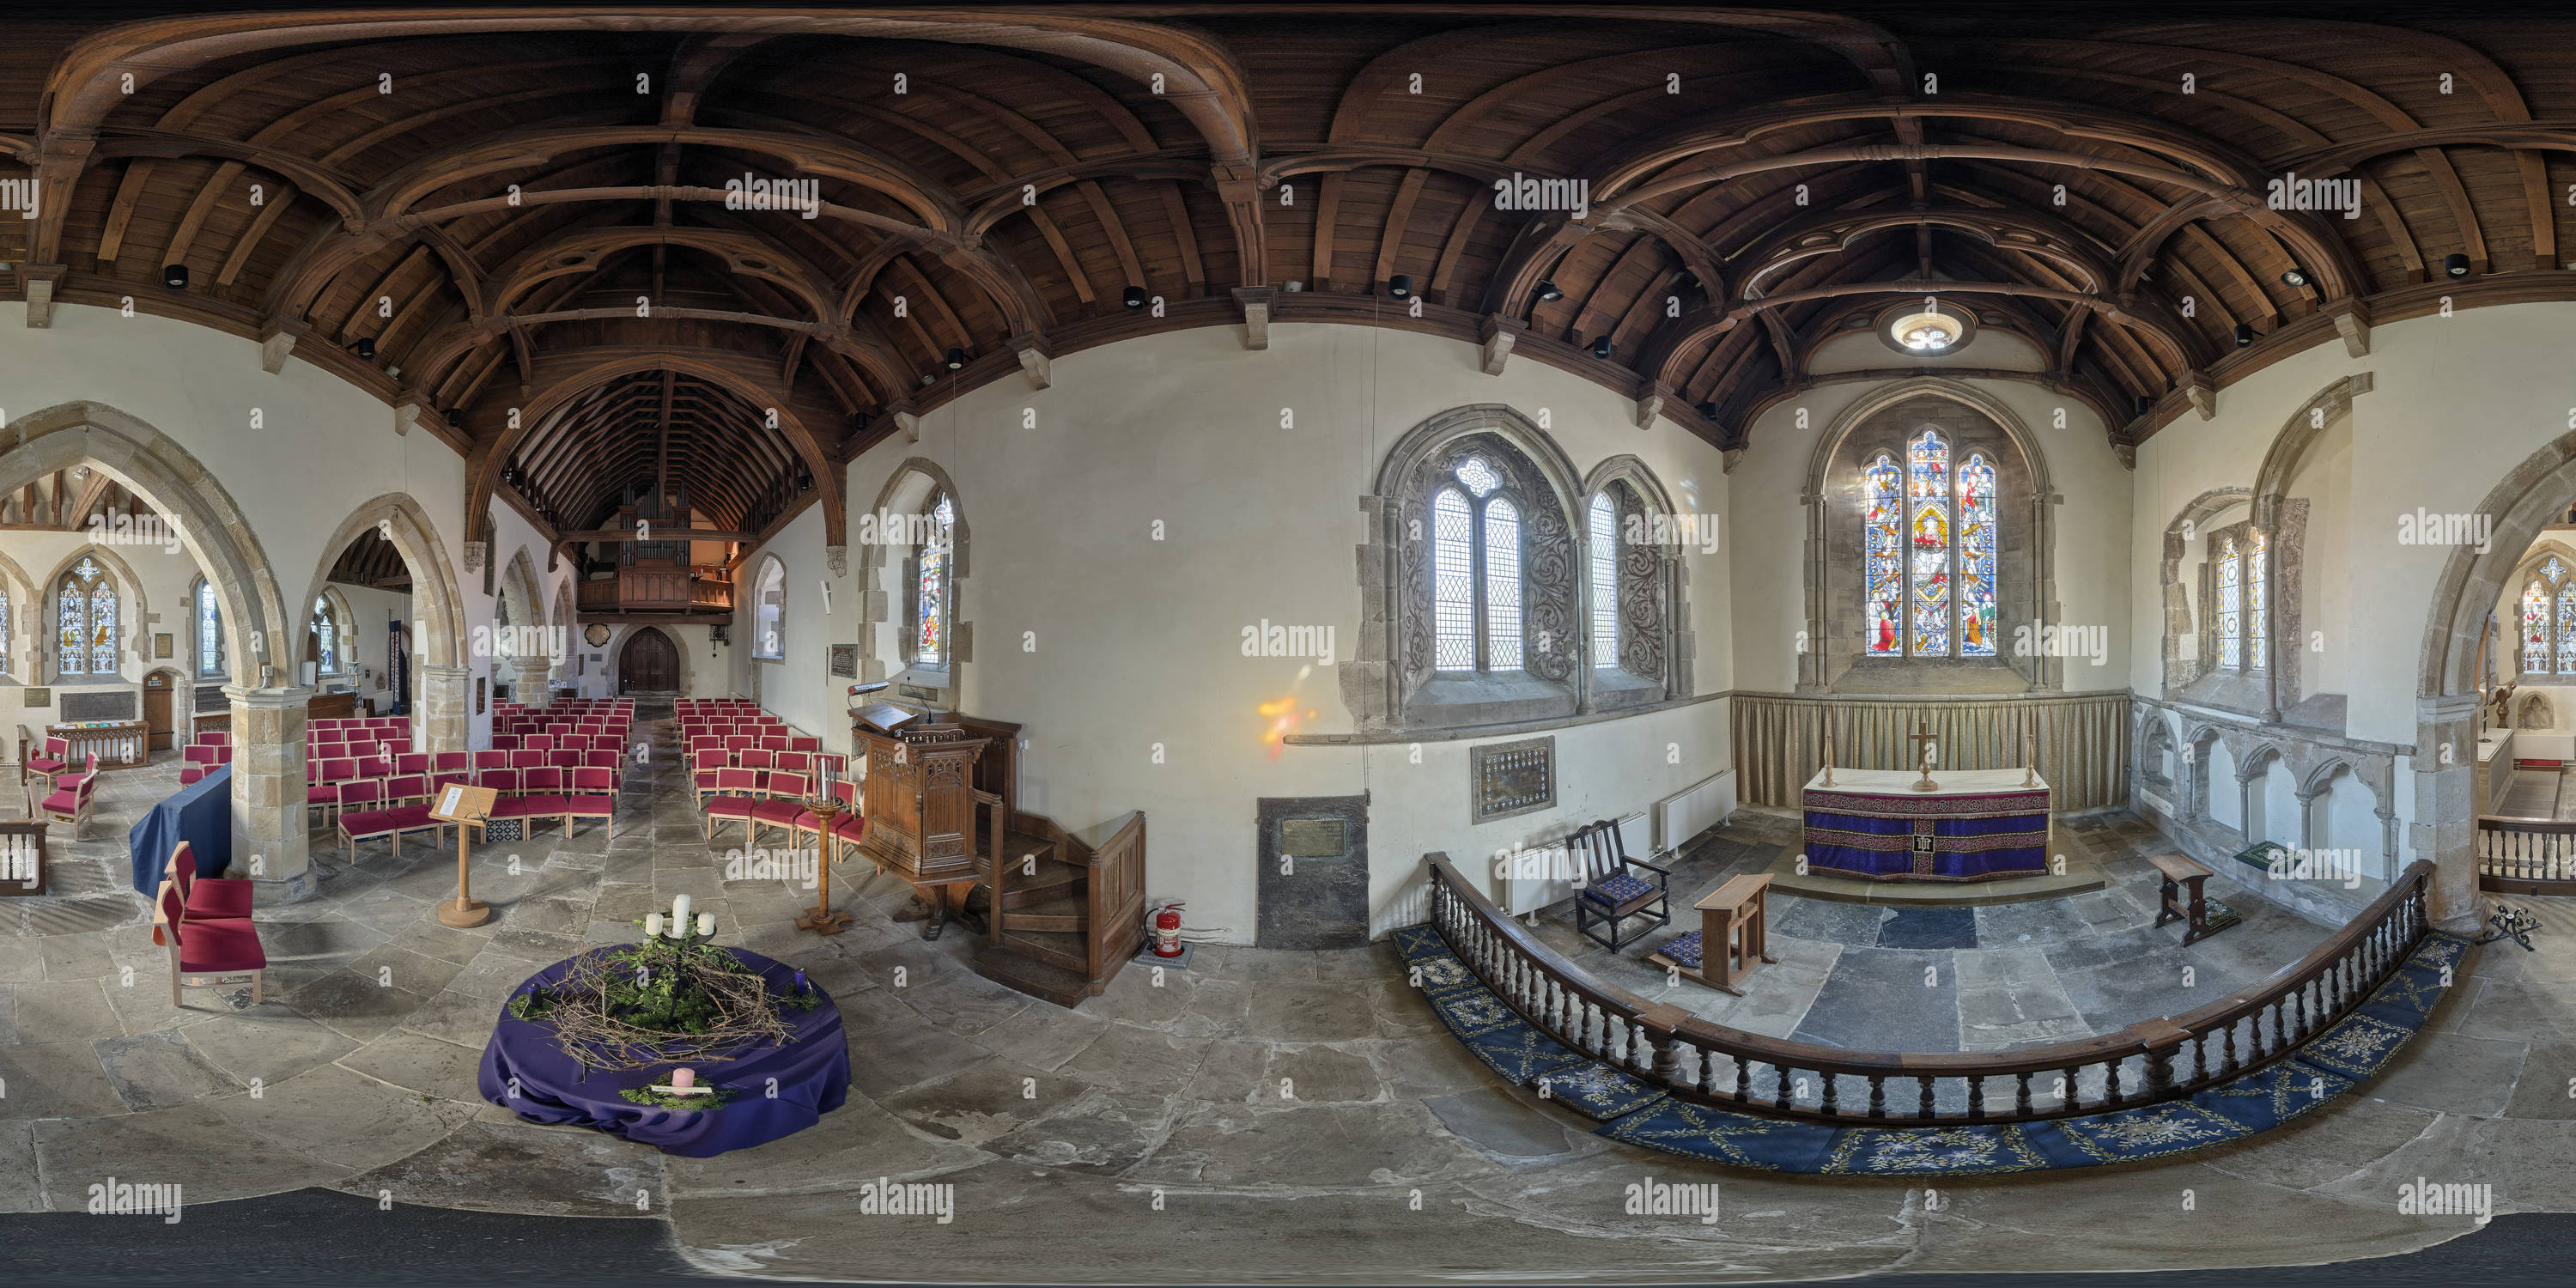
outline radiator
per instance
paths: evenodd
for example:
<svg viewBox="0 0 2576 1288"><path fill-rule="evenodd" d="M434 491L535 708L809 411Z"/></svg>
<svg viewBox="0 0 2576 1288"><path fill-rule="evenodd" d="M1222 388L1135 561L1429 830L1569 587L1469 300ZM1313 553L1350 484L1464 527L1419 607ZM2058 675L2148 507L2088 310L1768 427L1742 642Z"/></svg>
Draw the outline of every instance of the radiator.
<svg viewBox="0 0 2576 1288"><path fill-rule="evenodd" d="M1656 850L1677 849L1707 829L1722 823L1732 815L1737 803L1737 789L1734 770L1730 767L1657 804L1653 810ZM1632 838L1631 854L1648 853L1636 847Z"/></svg>
<svg viewBox="0 0 2576 1288"><path fill-rule="evenodd" d="M1514 868L1491 881L1498 902L1509 913L1518 917L1574 895L1573 876L1561 847L1562 835L1529 841L1532 848L1514 861ZM1619 832L1625 852L1632 858L1652 861L1650 812L1644 811L1619 819ZM1486 875L1493 876L1495 859L1486 859Z"/></svg>

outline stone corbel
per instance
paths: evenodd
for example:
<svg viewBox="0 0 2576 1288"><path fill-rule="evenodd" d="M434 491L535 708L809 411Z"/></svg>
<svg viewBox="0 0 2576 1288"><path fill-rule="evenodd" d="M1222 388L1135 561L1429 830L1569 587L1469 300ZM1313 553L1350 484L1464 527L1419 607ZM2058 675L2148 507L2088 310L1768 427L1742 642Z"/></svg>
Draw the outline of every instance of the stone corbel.
<svg viewBox="0 0 2576 1288"><path fill-rule="evenodd" d="M1666 404L1674 393L1670 386L1658 383L1649 387L1645 394L1636 400L1634 410L1634 424L1641 430L1650 430Z"/></svg>
<svg viewBox="0 0 2576 1288"><path fill-rule="evenodd" d="M261 367L267 374L280 374L287 358L299 338L297 329L293 324L282 321L273 321L263 331L261 342Z"/></svg>
<svg viewBox="0 0 2576 1288"><path fill-rule="evenodd" d="M1482 371L1489 376L1498 376L1503 373L1517 339L1527 332L1527 323L1499 315L1488 315L1479 329L1483 348Z"/></svg>
<svg viewBox="0 0 2576 1288"><path fill-rule="evenodd" d="M834 578L846 577L848 570L848 547L844 545L832 545L825 548L827 567Z"/></svg>
<svg viewBox="0 0 2576 1288"><path fill-rule="evenodd" d="M19 272L25 283L26 315L25 325L30 328L49 328L52 306L57 286L67 274L69 266L60 264L38 265L20 265Z"/></svg>
<svg viewBox="0 0 2576 1288"><path fill-rule="evenodd" d="M1045 349L1041 338L1032 333L1011 337L1010 343L1024 372L1034 388L1044 390L1051 385L1051 356Z"/></svg>
<svg viewBox="0 0 2576 1288"><path fill-rule="evenodd" d="M2331 303L2325 310L2345 343L2348 355L2355 358L2367 356L2370 350L2371 313L2366 303L2357 298L2348 298Z"/></svg>
<svg viewBox="0 0 2576 1288"><path fill-rule="evenodd" d="M464 570L470 574L479 573L482 569L489 550L487 543L480 541L468 541L463 544Z"/></svg>
<svg viewBox="0 0 2576 1288"><path fill-rule="evenodd" d="M393 430L399 436L407 436L423 408L423 404L413 397L395 404L393 410Z"/></svg>
<svg viewBox="0 0 2576 1288"><path fill-rule="evenodd" d="M886 409L894 418L898 429L907 444L919 443L922 419L916 407L908 401L900 401L889 405Z"/></svg>
<svg viewBox="0 0 2576 1288"><path fill-rule="evenodd" d="M2218 392L2216 387L2202 370L2194 368L2185 372L2180 382L2181 388L2193 407L2204 421L2214 420Z"/></svg>
<svg viewBox="0 0 2576 1288"><path fill-rule="evenodd" d="M1245 348L1251 350L1265 350L1268 346L1268 327L1277 292L1272 287L1238 287L1233 289L1233 294L1243 311L1245 327Z"/></svg>

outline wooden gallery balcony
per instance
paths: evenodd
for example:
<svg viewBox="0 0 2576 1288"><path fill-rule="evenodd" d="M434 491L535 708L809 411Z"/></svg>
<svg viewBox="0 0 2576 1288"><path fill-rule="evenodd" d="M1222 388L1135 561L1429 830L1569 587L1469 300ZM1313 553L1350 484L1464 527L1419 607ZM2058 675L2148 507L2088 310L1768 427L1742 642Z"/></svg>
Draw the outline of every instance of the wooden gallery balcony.
<svg viewBox="0 0 2576 1288"><path fill-rule="evenodd" d="M732 585L720 568L694 567L675 563L638 562L618 565L613 578L594 574L577 583L576 609L583 622L635 619L683 623L729 623L732 619Z"/></svg>

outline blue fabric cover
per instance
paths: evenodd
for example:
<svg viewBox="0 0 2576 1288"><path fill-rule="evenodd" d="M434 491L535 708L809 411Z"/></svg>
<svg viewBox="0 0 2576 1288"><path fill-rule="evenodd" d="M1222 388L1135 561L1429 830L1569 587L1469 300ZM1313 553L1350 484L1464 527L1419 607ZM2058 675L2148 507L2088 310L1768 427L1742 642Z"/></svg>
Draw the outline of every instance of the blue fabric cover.
<svg viewBox="0 0 2576 1288"><path fill-rule="evenodd" d="M152 807L129 831L132 887L147 897L155 896L174 849L183 840L191 845L200 876L220 876L231 864L230 765L225 765Z"/></svg>
<svg viewBox="0 0 2576 1288"><path fill-rule="evenodd" d="M1656 887L1631 873L1622 871L1601 879L1589 885L1584 892L1589 898L1609 906L1616 906L1652 892Z"/></svg>
<svg viewBox="0 0 2576 1288"><path fill-rule="evenodd" d="M483 1057L477 1086L484 1097L537 1124L586 1126L679 1156L703 1158L780 1139L810 1126L845 1102L850 1080L850 1056L841 1016L828 996L812 1011L783 1013L794 1029L790 1043L754 1048L732 1060L719 1063L692 1061L700 1084L730 1088L734 1097L717 1111L669 1110L623 1100L619 1090L668 1084L673 1063L617 1072L588 1072L561 1048L552 1027L513 1017L504 1005ZM743 948L725 950L762 972L773 994L793 988L794 969ZM573 958L539 970L531 979L544 986L562 978ZM766 1093L772 1078L778 1083L775 1099Z"/></svg>

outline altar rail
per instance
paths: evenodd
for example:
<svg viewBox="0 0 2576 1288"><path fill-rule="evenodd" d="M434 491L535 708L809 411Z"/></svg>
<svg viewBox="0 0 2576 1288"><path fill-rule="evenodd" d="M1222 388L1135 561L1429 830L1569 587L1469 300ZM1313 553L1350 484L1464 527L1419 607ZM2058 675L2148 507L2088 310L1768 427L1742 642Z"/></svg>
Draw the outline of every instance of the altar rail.
<svg viewBox="0 0 2576 1288"><path fill-rule="evenodd" d="M2576 895L2576 820L2556 820L2486 815L2478 818L2476 836L2480 890L2493 893L2563 895Z"/></svg>
<svg viewBox="0 0 2576 1288"><path fill-rule="evenodd" d="M2356 1008L2399 967L2429 930L2425 895L2434 866L2427 860L2411 864L2379 899L2305 957L2263 982L2180 1016L2145 1020L2114 1033L2053 1045L1983 1053L1869 1053L1775 1039L1710 1023L1672 1004L1656 1004L1589 976L1501 911L1441 855L1426 856L1432 927L1496 995L1556 1041L1654 1084L1677 1098L1761 1115L1821 1123L1893 1126L2044 1120L2179 1099L2283 1058Z"/></svg>
<svg viewBox="0 0 2576 1288"><path fill-rule="evenodd" d="M96 753L102 768L122 768L148 764L150 731L148 725L140 721L131 721L104 728L72 728L56 725L46 727L46 737L64 739L69 749L66 759L76 765L82 763L88 754Z"/></svg>

